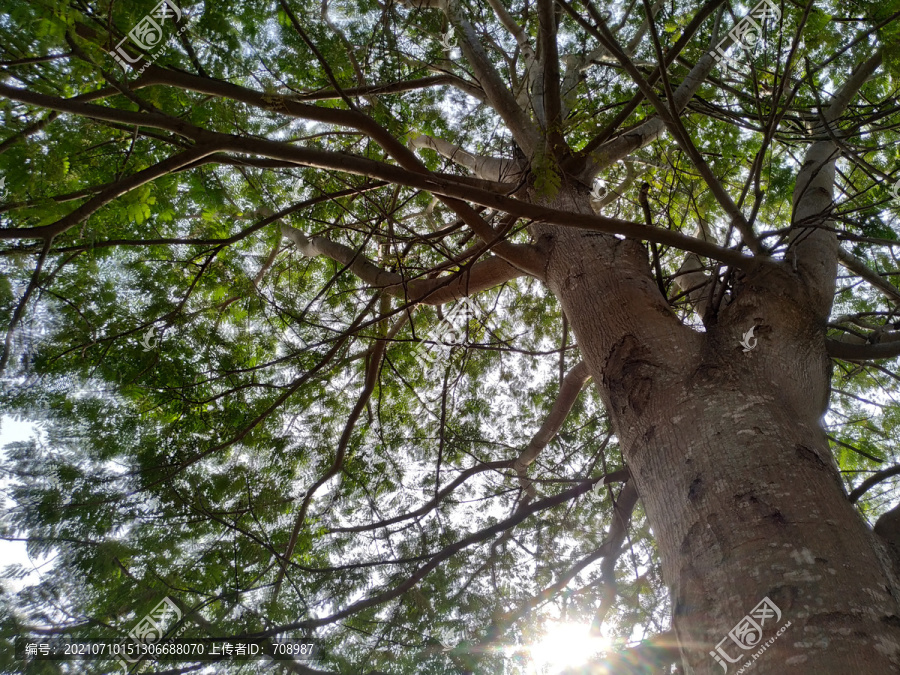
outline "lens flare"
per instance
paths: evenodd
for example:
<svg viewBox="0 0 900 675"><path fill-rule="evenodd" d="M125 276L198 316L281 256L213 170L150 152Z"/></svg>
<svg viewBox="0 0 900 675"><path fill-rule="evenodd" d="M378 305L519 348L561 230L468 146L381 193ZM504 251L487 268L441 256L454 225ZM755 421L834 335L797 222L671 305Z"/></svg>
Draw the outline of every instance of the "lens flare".
<svg viewBox="0 0 900 675"><path fill-rule="evenodd" d="M569 623L551 623L539 641L529 646L528 650L536 673L555 673L562 669L580 665L598 656L611 647L611 642L608 638L591 635L588 625Z"/></svg>

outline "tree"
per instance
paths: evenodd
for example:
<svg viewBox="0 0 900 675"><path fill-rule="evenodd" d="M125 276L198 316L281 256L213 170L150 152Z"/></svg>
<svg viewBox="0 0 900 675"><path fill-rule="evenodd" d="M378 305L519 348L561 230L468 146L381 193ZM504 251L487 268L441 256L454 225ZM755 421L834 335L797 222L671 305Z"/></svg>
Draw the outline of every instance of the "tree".
<svg viewBox="0 0 900 675"><path fill-rule="evenodd" d="M890 510L898 449L898 120L900 2L690 3L458 0L188 3L35 1L10 8L3 30L2 248L4 407L42 425L43 435L7 450L12 501L2 534L56 560L39 582L6 597L5 636L39 630L86 637L122 636L164 596L177 605L185 636L319 637L319 665L280 661L287 673L525 673L511 646L531 643L551 618L590 622L617 641L582 672L734 672L749 662L756 673L896 673L900 664L897 510ZM166 673L197 669L185 661Z"/></svg>

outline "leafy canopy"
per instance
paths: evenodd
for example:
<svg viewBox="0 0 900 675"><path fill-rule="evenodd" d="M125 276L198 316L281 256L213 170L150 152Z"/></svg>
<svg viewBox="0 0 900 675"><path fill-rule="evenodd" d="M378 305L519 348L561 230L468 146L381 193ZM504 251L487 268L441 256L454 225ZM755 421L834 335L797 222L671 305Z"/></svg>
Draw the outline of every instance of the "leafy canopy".
<svg viewBox="0 0 900 675"><path fill-rule="evenodd" d="M649 528L637 504L627 533L614 534L613 504L623 489L619 480L594 491L595 480L624 467L600 400L588 386L528 473L537 495L528 500L513 464L546 419L578 354L555 297L533 277L510 278L469 298L474 310L426 375L417 344L435 350L453 303L424 305L382 291L353 272L363 257L408 282L452 275L486 258L484 247L448 205L421 189L357 171L254 152L264 142L396 166L384 144L335 115L353 108L405 145L426 134L475 154L529 162L531 186L548 200L562 188L563 167L545 148L526 158L462 55L441 43L461 39L443 11L380 1L184 3L185 32L168 42L146 75L122 71L107 53L157 5L148 0L125 3L38 0L12 4L0 21L3 84L46 98L3 100L1 228L51 227L100 195L104 203L52 237L0 238L0 325L9 326L1 409L39 424L35 439L7 447L4 537L26 539L29 555L53 558L20 592L4 592L3 640L34 626L63 626L79 637L122 636L165 595L189 608L185 635L314 635L322 640L321 668L340 673L527 673L528 649L552 620L588 624L598 616L617 649L667 630L669 607ZM900 75L899 2L784 5L782 18L736 66L714 69L681 118L715 175L753 218L766 246L780 255L808 121L835 88L877 46L885 46L883 68L860 91L842 125L860 130L839 166L836 224L853 253L896 283L899 201L890 195L900 164L895 96ZM675 142L665 135L599 171L604 215L645 222L637 191L646 182L654 227L694 235L703 228L723 247L737 242L715 197ZM575 152L620 135L656 114L645 100L620 115L638 89L582 25L560 10L557 40L566 114L555 129ZM827 425L849 486L896 461L900 422L895 361L837 364ZM505 86L524 101L533 94L522 50L489 3L466 1L461 10ZM840 281L832 332L868 334L898 320L890 299L849 277ZM617 38L646 75L659 62L641 3L606 4ZM716 19L730 27L750 9L735 5L701 22L666 73L675 87L710 48ZM678 1L655 6L653 24L664 52L676 47L699 7ZM662 284L685 322L700 323L674 281L685 251L654 244ZM353 261L306 254L282 234L281 225L349 247ZM537 43L540 21L532 3L502 3L530 45ZM145 116L111 119L53 109L49 101L80 97L108 110ZM512 222L473 201L484 219L514 243L529 243L526 218ZM417 150L422 163L462 185L468 170L431 149ZM179 124L242 140L205 156ZM890 482L869 491L860 506L874 516L892 499ZM315 106L321 119L293 115L291 103ZM212 83L214 92L184 84L182 72ZM7 571L9 589L29 571L15 565ZM215 672L254 672L257 665L234 663ZM395 83L409 85L378 93L354 88ZM108 672L109 663L91 662L81 672ZM156 172L151 180L125 183L142 172ZM32 672L57 672L36 661Z"/></svg>

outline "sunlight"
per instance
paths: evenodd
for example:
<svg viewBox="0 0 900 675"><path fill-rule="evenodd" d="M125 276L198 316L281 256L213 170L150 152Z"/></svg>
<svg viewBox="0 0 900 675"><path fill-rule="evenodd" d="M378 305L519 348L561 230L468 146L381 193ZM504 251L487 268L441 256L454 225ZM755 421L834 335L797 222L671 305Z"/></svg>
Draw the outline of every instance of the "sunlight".
<svg viewBox="0 0 900 675"><path fill-rule="evenodd" d="M535 673L542 675L553 675L563 669L583 664L611 647L611 640L602 636L591 636L588 625L571 623L550 623L546 632L538 642L528 647Z"/></svg>

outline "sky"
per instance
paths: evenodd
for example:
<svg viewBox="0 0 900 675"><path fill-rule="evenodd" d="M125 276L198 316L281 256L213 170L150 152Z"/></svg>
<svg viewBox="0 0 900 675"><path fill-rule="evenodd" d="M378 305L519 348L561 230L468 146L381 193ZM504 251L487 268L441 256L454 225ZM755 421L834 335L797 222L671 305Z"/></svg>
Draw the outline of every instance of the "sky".
<svg viewBox="0 0 900 675"><path fill-rule="evenodd" d="M43 562L39 560L33 560L27 555L25 542L0 540L0 582L6 590L16 591L29 583L34 583L38 577L37 567ZM5 454L5 447L10 443L29 440L38 432L37 426L28 422L17 420L7 415L0 415L0 453ZM10 497L8 491L9 481L6 475L0 475L0 520L4 519L7 510L14 507L14 503ZM17 564L36 569L34 573L22 579L9 579L3 578L3 573L8 565Z"/></svg>

